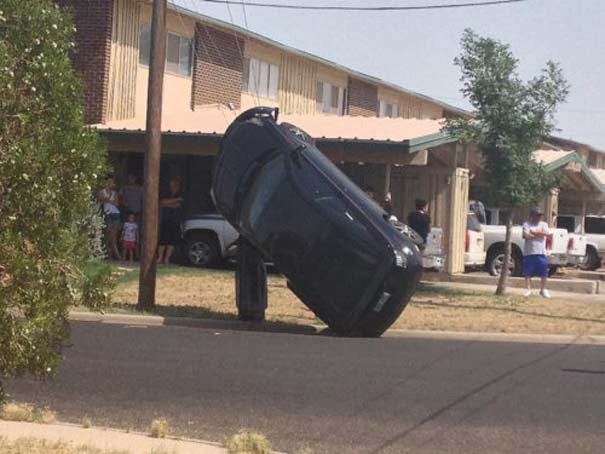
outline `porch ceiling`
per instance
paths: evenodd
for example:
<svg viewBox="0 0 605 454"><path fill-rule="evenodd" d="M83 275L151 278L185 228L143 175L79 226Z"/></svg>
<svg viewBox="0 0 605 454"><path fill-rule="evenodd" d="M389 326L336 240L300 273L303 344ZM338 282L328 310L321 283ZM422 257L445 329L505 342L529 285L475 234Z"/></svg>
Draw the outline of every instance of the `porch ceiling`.
<svg viewBox="0 0 605 454"><path fill-rule="evenodd" d="M279 115L279 121L297 125L315 139L318 148L334 156L334 160L401 164L426 165L426 150L453 141L450 137L440 131L444 123L439 120L422 120L416 119L336 116L319 114L314 116L286 115ZM238 113L219 106L208 106L194 111L165 115L162 121L163 139L163 152L187 154L216 154L223 133ZM144 151L145 124L141 118L135 118L95 125L94 127L108 137L111 151Z"/></svg>

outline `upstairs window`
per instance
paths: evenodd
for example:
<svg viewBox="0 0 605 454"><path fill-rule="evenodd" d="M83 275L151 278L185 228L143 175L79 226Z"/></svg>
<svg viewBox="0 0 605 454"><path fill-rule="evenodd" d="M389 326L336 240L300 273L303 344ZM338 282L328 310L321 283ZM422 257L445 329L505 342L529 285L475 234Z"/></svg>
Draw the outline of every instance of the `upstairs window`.
<svg viewBox="0 0 605 454"><path fill-rule="evenodd" d="M192 60L192 40L171 32L167 32L166 59L166 71L172 73L187 76L191 76ZM147 24L142 26L140 36L140 42L139 63L148 67L150 61L151 27Z"/></svg>
<svg viewBox="0 0 605 454"><path fill-rule="evenodd" d="M343 88L323 82L317 82L316 91L316 112L321 113L325 113L339 115L344 115L345 109L345 102L346 90Z"/></svg>
<svg viewBox="0 0 605 454"><path fill-rule="evenodd" d="M260 98L275 100L279 100L279 66L274 64L259 60L255 58L248 58L244 60L243 87L243 91Z"/></svg>
<svg viewBox="0 0 605 454"><path fill-rule="evenodd" d="M379 104L379 117L383 117L398 118L399 116L399 105L395 103L389 103L380 99Z"/></svg>

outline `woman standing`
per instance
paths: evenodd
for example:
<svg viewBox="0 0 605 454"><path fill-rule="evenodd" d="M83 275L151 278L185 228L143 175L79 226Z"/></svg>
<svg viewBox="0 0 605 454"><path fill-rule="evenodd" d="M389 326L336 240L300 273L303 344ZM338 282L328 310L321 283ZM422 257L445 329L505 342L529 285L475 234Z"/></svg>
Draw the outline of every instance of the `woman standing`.
<svg viewBox="0 0 605 454"><path fill-rule="evenodd" d="M182 220L184 199L181 195L181 188L180 179L176 178L172 178L169 183L169 191L160 196L161 221L160 226L159 244L157 264L169 264L176 245L180 238L180 224Z"/></svg>
<svg viewBox="0 0 605 454"><path fill-rule="evenodd" d="M118 246L118 237L120 225L120 219L119 200L117 191L115 189L115 185L112 177L110 177L106 180L105 187L98 193L98 200L102 205L105 218L106 232L106 244L108 256L117 260L121 258Z"/></svg>

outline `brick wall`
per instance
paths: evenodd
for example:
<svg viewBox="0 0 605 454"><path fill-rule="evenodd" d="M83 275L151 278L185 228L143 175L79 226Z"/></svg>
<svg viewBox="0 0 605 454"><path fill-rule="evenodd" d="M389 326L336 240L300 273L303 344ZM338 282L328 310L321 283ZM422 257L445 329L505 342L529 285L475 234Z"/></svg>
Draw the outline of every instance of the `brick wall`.
<svg viewBox="0 0 605 454"><path fill-rule="evenodd" d="M85 95L84 104L86 121L90 124L103 123L106 119L109 77L113 11L113 0L56 0L60 6L67 6L72 9L75 25L77 30L75 36L76 48L72 58L75 69L82 74L85 89Z"/></svg>
<svg viewBox="0 0 605 454"><path fill-rule="evenodd" d="M360 116L373 117L377 116L378 92L378 88L375 86L353 78L349 78L348 85L348 114L352 116Z"/></svg>
<svg viewBox="0 0 605 454"><path fill-rule="evenodd" d="M231 102L238 109L241 104L244 41L233 34L225 32L197 23L195 33L195 53L192 90L192 106L218 103L226 105Z"/></svg>

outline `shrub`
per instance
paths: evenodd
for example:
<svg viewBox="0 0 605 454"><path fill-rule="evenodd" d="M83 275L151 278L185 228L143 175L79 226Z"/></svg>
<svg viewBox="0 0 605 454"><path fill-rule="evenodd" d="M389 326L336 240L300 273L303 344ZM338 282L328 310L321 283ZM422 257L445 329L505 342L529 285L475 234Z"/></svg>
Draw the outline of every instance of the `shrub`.
<svg viewBox="0 0 605 454"><path fill-rule="evenodd" d="M154 438L165 438L169 431L169 424L166 418L157 418L152 421L150 428L150 436Z"/></svg>
<svg viewBox="0 0 605 454"><path fill-rule="evenodd" d="M59 361L61 345L68 335L67 313L71 305L82 304L98 309L107 299L108 272L101 272L90 276L84 272L86 263L99 253L99 213L91 205L91 195L99 176L106 171L105 148L96 133L86 127L81 106L82 84L72 67L69 56L74 47L73 39L74 27L69 15L55 6L51 0L3 0L0 4L0 139L0 377L9 377L28 371L38 378L52 375ZM0 402L4 399L0 382Z"/></svg>
<svg viewBox="0 0 605 454"><path fill-rule="evenodd" d="M227 441L226 445L227 449L230 454L269 454L271 449L270 443L265 436L259 433L242 430Z"/></svg>

